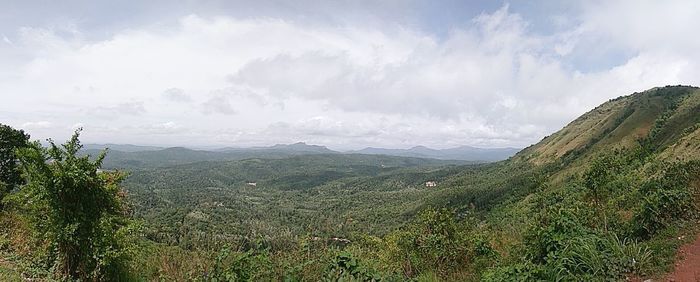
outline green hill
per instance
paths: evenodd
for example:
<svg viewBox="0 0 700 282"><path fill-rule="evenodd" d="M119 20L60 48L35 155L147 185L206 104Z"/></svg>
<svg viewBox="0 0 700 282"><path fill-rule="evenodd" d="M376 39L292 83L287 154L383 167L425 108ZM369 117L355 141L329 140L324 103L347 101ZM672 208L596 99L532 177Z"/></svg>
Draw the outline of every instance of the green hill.
<svg viewBox="0 0 700 282"><path fill-rule="evenodd" d="M256 158L263 159L277 159L292 158L296 156L317 155L357 155L361 158L372 158L360 156L363 154L345 154L330 150L325 147L300 143L286 145L277 145L266 147L238 148L226 148L212 151L202 150L196 150L180 147L174 147L161 149L135 151L136 149L128 147L129 151L122 151L123 146L108 147L110 152L103 162L103 169L144 169L160 167L166 167L208 161L233 161ZM104 149L98 146L93 145L82 149L81 154L96 156ZM451 163L460 164L474 163L478 161L456 160L449 161L432 161L436 163ZM404 156L404 160L417 160L422 157ZM338 157L342 161L353 157Z"/></svg>
<svg viewBox="0 0 700 282"><path fill-rule="evenodd" d="M667 86L625 96L607 102L576 119L561 130L545 138L540 142L523 150L516 155L517 159L537 164L544 164L562 160L569 162L582 161L595 156L602 151L618 148L631 148L642 142L665 159L678 157L689 159L700 157L700 144L689 145L699 135L700 109L700 88L685 86Z"/></svg>
<svg viewBox="0 0 700 282"><path fill-rule="evenodd" d="M134 204L136 214L146 219L151 229L147 230L157 242L177 243L183 246L214 246L222 244L222 240L197 238L196 234L217 230L218 237L251 241L245 235L254 232L267 236L271 243L277 244L278 230L287 230L296 235L308 232L317 235L349 236L351 231L363 231L375 234L384 234L406 221L418 210L426 189L423 184L427 181L439 180L458 171L451 161L375 155L316 154L276 159L257 158L233 161L191 163L163 168L135 169L124 184ZM192 223L186 231L175 227L185 223ZM354 221L349 227L347 221L350 217Z"/></svg>

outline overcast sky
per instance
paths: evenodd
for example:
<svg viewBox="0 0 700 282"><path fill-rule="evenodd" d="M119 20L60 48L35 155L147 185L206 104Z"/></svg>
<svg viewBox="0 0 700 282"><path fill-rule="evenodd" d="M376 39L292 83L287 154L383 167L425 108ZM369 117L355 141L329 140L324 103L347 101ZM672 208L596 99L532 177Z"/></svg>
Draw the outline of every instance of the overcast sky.
<svg viewBox="0 0 700 282"><path fill-rule="evenodd" d="M482 1L310 1L82 1L0 1L0 122L26 130L35 139L65 140L75 127L84 127L84 143L122 143L175 146L250 146L303 141L336 149L354 149L368 146L402 148L418 145L440 148L468 145L487 147L525 147L564 127L568 122L608 99L657 86L681 84L700 85L700 1Z"/></svg>

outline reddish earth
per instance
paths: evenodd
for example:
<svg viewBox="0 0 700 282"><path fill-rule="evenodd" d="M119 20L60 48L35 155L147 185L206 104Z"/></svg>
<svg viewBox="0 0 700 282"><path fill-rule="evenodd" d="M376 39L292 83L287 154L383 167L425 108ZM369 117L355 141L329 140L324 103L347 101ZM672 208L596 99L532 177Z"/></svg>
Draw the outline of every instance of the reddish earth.
<svg viewBox="0 0 700 282"><path fill-rule="evenodd" d="M665 279L665 281L685 282L695 282L700 281L700 237L699 235L693 243L683 246L679 251L680 260L676 262L674 271L669 274Z"/></svg>

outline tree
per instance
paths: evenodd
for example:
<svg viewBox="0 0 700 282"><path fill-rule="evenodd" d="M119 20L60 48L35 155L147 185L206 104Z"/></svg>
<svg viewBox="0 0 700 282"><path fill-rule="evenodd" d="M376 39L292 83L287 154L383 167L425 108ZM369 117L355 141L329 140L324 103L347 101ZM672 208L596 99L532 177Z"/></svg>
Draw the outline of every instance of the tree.
<svg viewBox="0 0 700 282"><path fill-rule="evenodd" d="M4 196L17 187L23 184L21 174L18 168L18 162L14 151L19 148L27 147L29 138L29 135L24 133L24 131L15 129L6 125L0 124L0 200L4 199Z"/></svg>
<svg viewBox="0 0 700 282"><path fill-rule="evenodd" d="M76 155L82 147L78 139L80 130L77 130L69 141L63 145L57 146L50 140L49 148L44 148L37 142L31 143L29 147L18 150L18 155L27 183L14 199L18 199L35 227L39 238L50 243L49 258L53 258L53 268L60 277L83 280L91 279L100 280L107 276L113 278L115 274L111 272L125 256L123 251L125 247L120 240L120 233L129 222L123 201L124 195L119 186L125 175L118 172L102 172L99 169L107 151L104 151L92 162L88 156Z"/></svg>

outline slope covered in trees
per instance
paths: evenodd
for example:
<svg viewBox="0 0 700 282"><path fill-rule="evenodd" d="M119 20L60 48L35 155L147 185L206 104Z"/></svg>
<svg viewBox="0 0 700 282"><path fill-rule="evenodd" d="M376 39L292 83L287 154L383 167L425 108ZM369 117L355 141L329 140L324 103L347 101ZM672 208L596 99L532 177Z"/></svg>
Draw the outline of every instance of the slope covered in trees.
<svg viewBox="0 0 700 282"><path fill-rule="evenodd" d="M478 165L457 165L435 161L377 156L322 154L268 159L254 158L230 161L212 161L160 167L157 161L133 170L124 183L135 219L143 224L133 232L130 260L123 267L131 279L150 280L248 281L271 280L304 281L326 280L401 281L414 279L422 281L519 281L542 280L604 281L659 276L671 269L678 246L695 237L700 200L700 89L692 87L676 86L657 88L612 100L581 116L561 130L503 162ZM14 207L3 212L2 219L6 227L0 237L1 273L47 278L61 272L26 256L31 230L41 230ZM438 181L438 187L424 187L425 181Z"/></svg>

